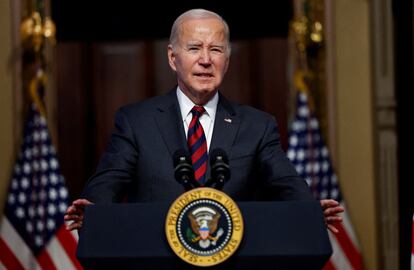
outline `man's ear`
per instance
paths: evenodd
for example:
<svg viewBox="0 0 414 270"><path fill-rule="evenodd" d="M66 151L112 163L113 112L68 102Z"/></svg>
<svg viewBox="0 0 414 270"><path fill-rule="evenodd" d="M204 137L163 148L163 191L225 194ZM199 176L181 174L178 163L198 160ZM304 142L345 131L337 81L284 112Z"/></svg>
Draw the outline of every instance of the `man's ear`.
<svg viewBox="0 0 414 270"><path fill-rule="evenodd" d="M176 57L172 46L173 45L169 44L167 49L168 57L168 61L170 66L172 70L176 71L176 67L175 62Z"/></svg>

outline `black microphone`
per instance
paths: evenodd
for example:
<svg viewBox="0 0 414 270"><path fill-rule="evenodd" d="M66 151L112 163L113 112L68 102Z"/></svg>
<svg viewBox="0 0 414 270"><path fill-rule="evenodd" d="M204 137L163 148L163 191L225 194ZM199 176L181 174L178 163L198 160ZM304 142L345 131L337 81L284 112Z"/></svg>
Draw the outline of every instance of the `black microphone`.
<svg viewBox="0 0 414 270"><path fill-rule="evenodd" d="M179 183L183 185L186 191L190 190L194 187L192 186L197 184L194 179L194 172L189 153L183 149L179 149L173 153L173 161L175 173L174 172L175 178Z"/></svg>
<svg viewBox="0 0 414 270"><path fill-rule="evenodd" d="M211 171L212 179L215 183L215 188L219 190L221 190L226 182L228 181L231 175L230 169L229 162L226 152L222 149L218 148L216 149L215 149L211 152L210 157Z"/></svg>

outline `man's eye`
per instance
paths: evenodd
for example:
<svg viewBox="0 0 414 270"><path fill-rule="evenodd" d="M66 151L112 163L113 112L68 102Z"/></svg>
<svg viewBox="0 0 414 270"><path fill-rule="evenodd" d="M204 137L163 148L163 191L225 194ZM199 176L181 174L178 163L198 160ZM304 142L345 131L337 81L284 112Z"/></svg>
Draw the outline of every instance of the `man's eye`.
<svg viewBox="0 0 414 270"><path fill-rule="evenodd" d="M197 47L189 47L188 50L191 51L197 51L200 49Z"/></svg>

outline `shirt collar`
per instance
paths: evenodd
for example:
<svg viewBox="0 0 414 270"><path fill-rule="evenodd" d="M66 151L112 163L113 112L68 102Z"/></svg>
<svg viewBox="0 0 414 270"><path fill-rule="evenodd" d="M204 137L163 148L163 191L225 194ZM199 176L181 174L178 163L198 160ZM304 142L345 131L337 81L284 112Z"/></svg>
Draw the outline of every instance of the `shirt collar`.
<svg viewBox="0 0 414 270"><path fill-rule="evenodd" d="M196 104L193 103L182 91L178 86L177 89L177 95L183 122L191 112L191 110ZM204 107L210 119L214 119L217 108L218 100L218 90L213 97L213 98L208 101L203 107Z"/></svg>

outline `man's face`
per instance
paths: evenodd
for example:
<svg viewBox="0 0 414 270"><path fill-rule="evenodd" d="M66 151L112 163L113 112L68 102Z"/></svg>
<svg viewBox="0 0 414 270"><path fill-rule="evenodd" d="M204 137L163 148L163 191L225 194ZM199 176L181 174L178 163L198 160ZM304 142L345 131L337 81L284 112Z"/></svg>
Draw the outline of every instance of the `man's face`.
<svg viewBox="0 0 414 270"><path fill-rule="evenodd" d="M205 104L213 96L220 85L227 70L229 62L229 54L226 40L224 27L221 21L215 18L208 18L204 19L190 19L183 22L177 43L173 49L170 44L168 48L169 65L176 72L179 88L195 103L201 105Z"/></svg>

